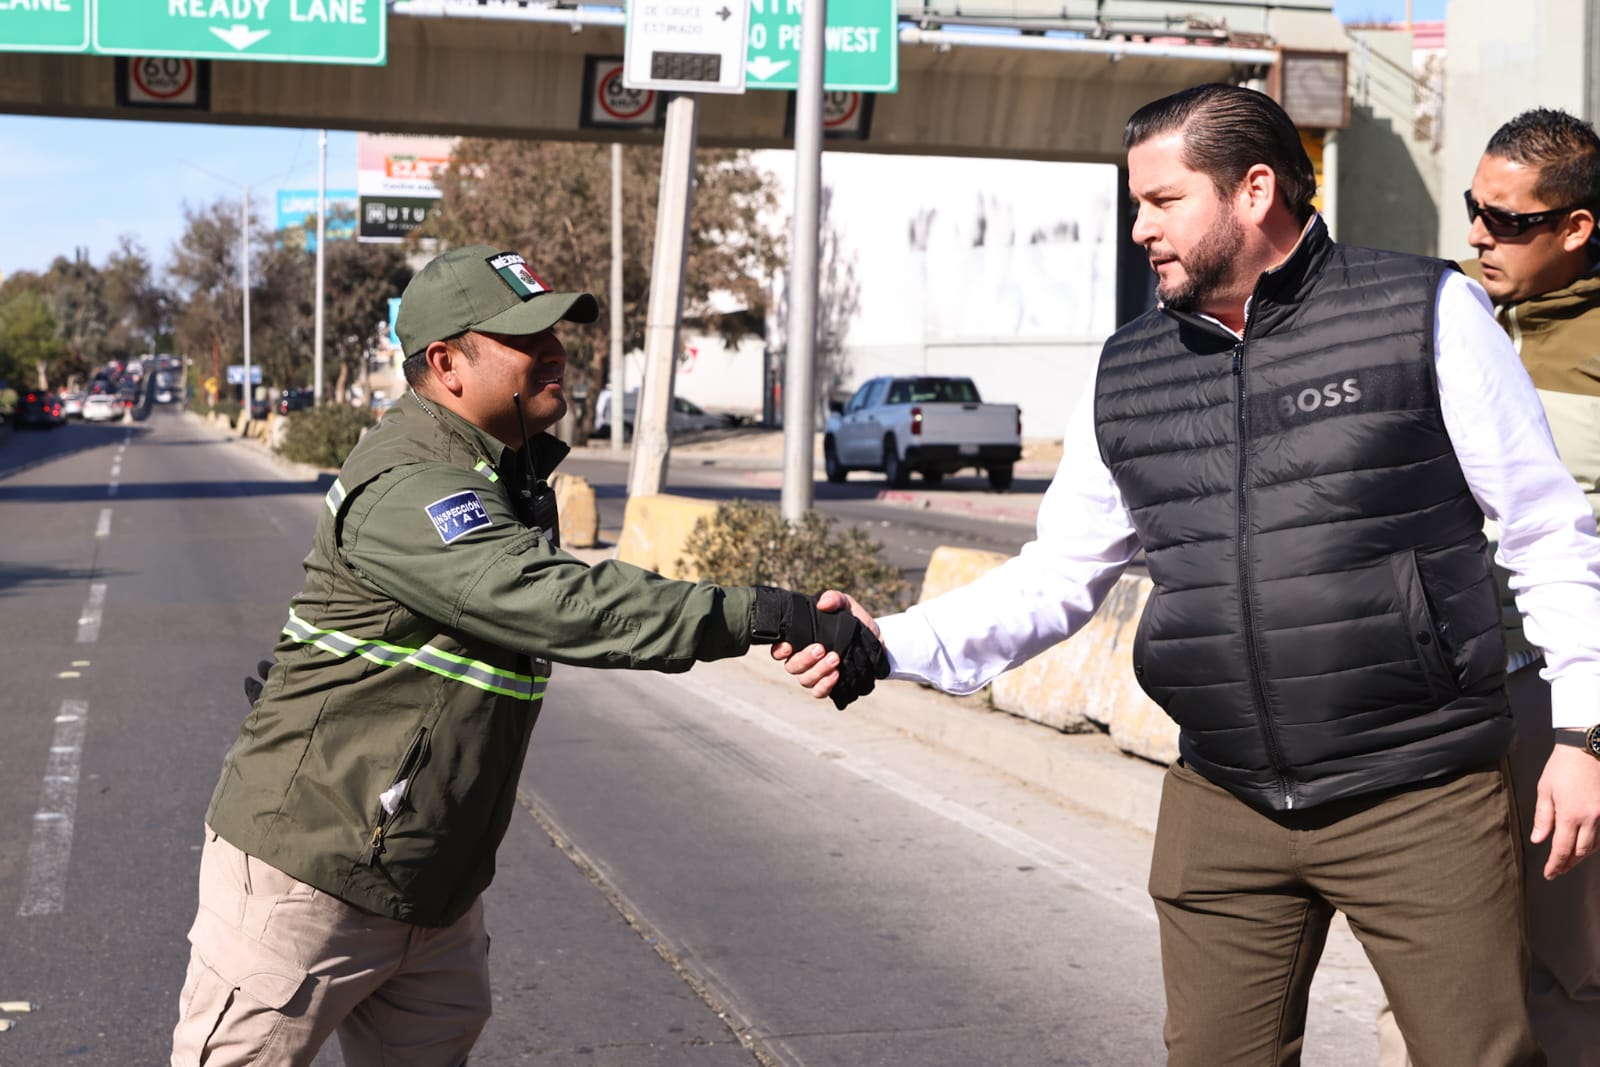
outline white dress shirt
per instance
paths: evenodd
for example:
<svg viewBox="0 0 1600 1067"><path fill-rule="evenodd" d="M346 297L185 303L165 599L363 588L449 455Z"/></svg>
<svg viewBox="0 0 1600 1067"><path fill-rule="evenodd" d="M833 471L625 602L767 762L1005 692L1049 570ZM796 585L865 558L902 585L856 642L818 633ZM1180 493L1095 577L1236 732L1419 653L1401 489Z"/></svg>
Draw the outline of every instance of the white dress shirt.
<svg viewBox="0 0 1600 1067"><path fill-rule="evenodd" d="M1477 283L1452 270L1440 281L1435 326L1436 374L1444 423L1473 498L1501 531L1497 560L1513 574L1511 585L1530 641L1545 652L1555 727L1600 724L1600 544L1590 506L1556 452L1539 399L1508 337L1494 319L1487 295ZM1122 497L1099 453L1093 421L1093 389L1088 389L1067 426L1061 463L1039 507L1036 536L1017 556L968 585L879 621L894 677L917 679L958 695L976 691L1000 674L1072 635L1088 621L1140 547Z"/></svg>

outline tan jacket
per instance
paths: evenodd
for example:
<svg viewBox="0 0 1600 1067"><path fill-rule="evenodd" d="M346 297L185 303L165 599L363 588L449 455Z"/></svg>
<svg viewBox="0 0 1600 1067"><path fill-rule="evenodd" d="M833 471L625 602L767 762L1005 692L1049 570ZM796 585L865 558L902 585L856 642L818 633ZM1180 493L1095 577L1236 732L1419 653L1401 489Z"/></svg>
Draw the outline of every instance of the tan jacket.
<svg viewBox="0 0 1600 1067"><path fill-rule="evenodd" d="M1600 522L1600 273L1591 273L1567 287L1514 304L1495 306L1496 319L1506 329L1539 394L1560 456L1589 499L1596 518ZM1511 654L1530 647L1521 637L1521 620L1508 594L1503 596ZM1462 263L1465 274L1481 282L1483 277L1477 260Z"/></svg>

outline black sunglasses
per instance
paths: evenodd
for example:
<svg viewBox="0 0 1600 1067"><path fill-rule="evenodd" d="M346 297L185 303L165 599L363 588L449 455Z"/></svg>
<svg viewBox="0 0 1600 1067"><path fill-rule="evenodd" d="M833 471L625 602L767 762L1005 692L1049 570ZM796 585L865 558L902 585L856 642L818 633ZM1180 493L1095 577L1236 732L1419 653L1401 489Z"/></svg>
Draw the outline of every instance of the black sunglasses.
<svg viewBox="0 0 1600 1067"><path fill-rule="evenodd" d="M1528 213L1514 212L1482 205L1476 202L1469 189L1463 193L1469 224L1476 219L1481 219L1487 232L1498 239L1510 238L1520 236L1533 227L1553 221L1560 216L1588 206L1583 204Z"/></svg>

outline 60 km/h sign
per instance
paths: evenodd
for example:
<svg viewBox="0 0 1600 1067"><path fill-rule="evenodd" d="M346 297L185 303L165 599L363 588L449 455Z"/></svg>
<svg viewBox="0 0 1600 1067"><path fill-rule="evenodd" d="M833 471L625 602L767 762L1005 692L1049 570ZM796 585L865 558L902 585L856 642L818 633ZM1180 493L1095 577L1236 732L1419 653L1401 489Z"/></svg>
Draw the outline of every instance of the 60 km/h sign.
<svg viewBox="0 0 1600 1067"><path fill-rule="evenodd" d="M827 0L823 86L829 91L896 92L898 84L898 15L895 0ZM802 0L750 0L745 88L796 90L800 53Z"/></svg>
<svg viewBox="0 0 1600 1067"><path fill-rule="evenodd" d="M92 50L103 54L381 65L386 61L386 0L113 0L97 0L92 15ZM91 0L56 0L88 5Z"/></svg>

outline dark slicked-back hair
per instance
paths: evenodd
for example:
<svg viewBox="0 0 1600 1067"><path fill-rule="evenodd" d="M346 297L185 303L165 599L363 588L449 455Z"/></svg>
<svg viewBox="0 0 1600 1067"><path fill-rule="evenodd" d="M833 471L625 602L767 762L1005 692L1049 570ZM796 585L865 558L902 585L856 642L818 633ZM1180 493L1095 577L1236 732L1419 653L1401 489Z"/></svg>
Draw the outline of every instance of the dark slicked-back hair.
<svg viewBox="0 0 1600 1067"><path fill-rule="evenodd" d="M1524 112L1500 127L1490 139L1485 154L1539 169L1533 194L1551 207L1600 206L1600 138L1590 124L1560 110L1539 108Z"/></svg>
<svg viewBox="0 0 1600 1067"><path fill-rule="evenodd" d="M1164 97L1140 108L1126 123L1123 146L1130 149L1152 138L1177 131L1183 138L1182 161L1189 169L1209 176L1221 197L1232 195L1252 165L1265 164L1275 172L1278 190L1297 219L1303 224L1313 212L1312 201L1316 191L1315 173L1293 122L1278 104L1261 92L1241 87L1219 84L1204 84Z"/></svg>

